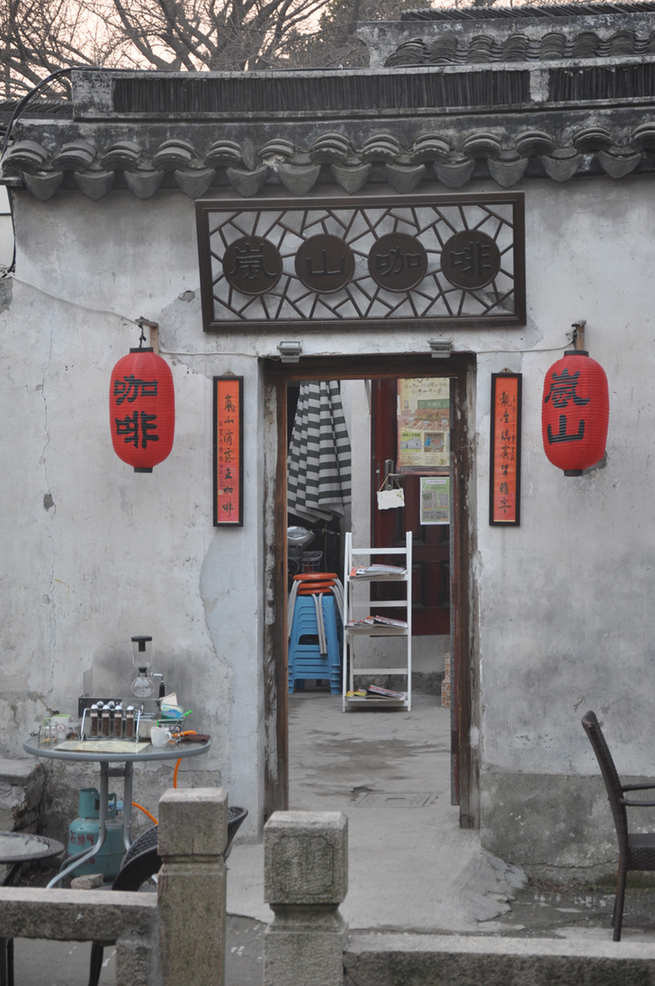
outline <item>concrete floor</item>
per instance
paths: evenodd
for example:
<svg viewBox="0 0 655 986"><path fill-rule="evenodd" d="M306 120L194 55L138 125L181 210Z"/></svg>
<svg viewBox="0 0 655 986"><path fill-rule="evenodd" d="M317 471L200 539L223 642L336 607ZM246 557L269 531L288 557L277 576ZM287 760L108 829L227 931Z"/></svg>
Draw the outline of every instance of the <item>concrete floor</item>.
<svg viewBox="0 0 655 986"><path fill-rule="evenodd" d="M527 884L522 871L482 851L477 832L459 829L457 808L450 805L450 715L434 697L417 696L411 713L381 709L341 712L341 697L309 688L290 697L290 805L291 809L343 811L349 818L349 891L341 910L352 930L362 930L528 937L557 937L578 940L612 941L609 920L613 895L609 889L563 889ZM263 846L240 845L238 836L228 862L228 945L226 986L262 986L262 931L273 915L263 900ZM82 986L88 981L88 944L16 942L16 986ZM655 943L655 889L627 891L623 940ZM108 949L100 986L114 983L112 949Z"/></svg>
<svg viewBox="0 0 655 986"><path fill-rule="evenodd" d="M459 829L458 810L450 804L450 715L434 697L417 696L411 714L401 710L365 709L341 713L341 697L308 690L290 696L290 809L343 811L349 818L349 892L341 911L351 928L471 932L477 930L480 918L490 920L507 908L501 900L521 875L481 854L477 832ZM263 847L235 845L229 862L228 911L268 922L273 914L263 900Z"/></svg>

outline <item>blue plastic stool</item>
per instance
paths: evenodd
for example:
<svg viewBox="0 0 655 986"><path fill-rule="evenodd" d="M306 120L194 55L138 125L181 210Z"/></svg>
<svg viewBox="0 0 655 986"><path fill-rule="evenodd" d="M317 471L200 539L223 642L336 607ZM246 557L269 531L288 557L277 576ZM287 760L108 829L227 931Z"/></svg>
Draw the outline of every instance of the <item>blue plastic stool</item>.
<svg viewBox="0 0 655 986"><path fill-rule="evenodd" d="M322 655L320 651L318 627L315 602L313 596L300 596L296 598L288 653L289 693L293 693L297 683L302 687L305 680L329 679L331 694L339 694L341 690L341 645L337 607L332 594L321 594L321 602L327 646L327 653Z"/></svg>

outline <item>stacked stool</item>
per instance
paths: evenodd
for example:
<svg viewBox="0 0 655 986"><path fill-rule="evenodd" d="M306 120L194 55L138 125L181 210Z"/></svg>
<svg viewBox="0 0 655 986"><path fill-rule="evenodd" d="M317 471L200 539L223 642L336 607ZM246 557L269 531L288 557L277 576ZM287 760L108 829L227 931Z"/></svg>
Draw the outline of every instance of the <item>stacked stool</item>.
<svg viewBox="0 0 655 986"><path fill-rule="evenodd" d="M288 671L289 693L293 693L297 685L303 689L305 680L329 680L331 694L341 694L341 634L343 603L342 585L335 573L302 573L293 577L293 586L289 597L288 654Z"/></svg>

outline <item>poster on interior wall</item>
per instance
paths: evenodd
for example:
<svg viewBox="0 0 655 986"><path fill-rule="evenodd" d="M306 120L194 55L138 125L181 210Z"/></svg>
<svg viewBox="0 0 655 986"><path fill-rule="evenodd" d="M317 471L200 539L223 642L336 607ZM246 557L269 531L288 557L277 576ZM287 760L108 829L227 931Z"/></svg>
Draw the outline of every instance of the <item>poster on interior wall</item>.
<svg viewBox="0 0 655 986"><path fill-rule="evenodd" d="M520 521L520 467L521 445L521 400L522 374L501 373L492 375L491 393L490 482L490 525L518 525Z"/></svg>
<svg viewBox="0 0 655 986"><path fill-rule="evenodd" d="M450 476L420 476L420 525L446 525L450 523Z"/></svg>
<svg viewBox="0 0 655 986"><path fill-rule="evenodd" d="M243 526L243 378L232 375L213 378L214 394L214 526Z"/></svg>
<svg viewBox="0 0 655 986"><path fill-rule="evenodd" d="M450 380L446 377L398 379L397 418L398 437L397 446L397 472L402 473L429 474L449 468L450 452Z"/></svg>

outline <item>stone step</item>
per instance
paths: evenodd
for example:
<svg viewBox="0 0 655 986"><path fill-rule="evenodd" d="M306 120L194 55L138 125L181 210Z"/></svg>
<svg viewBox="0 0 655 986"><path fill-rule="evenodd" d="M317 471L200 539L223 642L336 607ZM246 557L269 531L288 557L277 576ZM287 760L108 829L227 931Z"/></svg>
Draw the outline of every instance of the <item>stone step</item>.
<svg viewBox="0 0 655 986"><path fill-rule="evenodd" d="M43 766L32 758L18 759L8 759L0 758L0 831L25 831L36 832L39 808L44 794L44 773Z"/></svg>
<svg viewBox="0 0 655 986"><path fill-rule="evenodd" d="M590 941L551 939L522 939L475 936L452 936L372 933L353 933L344 956L345 968L344 986L482 986L570 986L574 984L602 984L606 986L655 986L655 944L630 942Z"/></svg>
<svg viewBox="0 0 655 986"><path fill-rule="evenodd" d="M45 776L43 766L32 758L18 759L10 759L0 758L0 831L24 831L35 834L38 830L39 812L44 793ZM0 864L0 881L6 877L9 868Z"/></svg>

